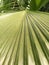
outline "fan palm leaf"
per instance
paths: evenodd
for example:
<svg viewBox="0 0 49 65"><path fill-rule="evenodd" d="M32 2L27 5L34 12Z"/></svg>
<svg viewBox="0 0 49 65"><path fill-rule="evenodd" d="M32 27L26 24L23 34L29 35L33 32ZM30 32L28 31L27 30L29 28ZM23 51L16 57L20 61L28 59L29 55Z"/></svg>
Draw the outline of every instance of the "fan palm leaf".
<svg viewBox="0 0 49 65"><path fill-rule="evenodd" d="M17 12L4 15L0 16L0 65L31 65L29 64L34 65L49 65L49 13L34 12L28 11L19 11L21 12Z"/></svg>
<svg viewBox="0 0 49 65"><path fill-rule="evenodd" d="M49 65L49 13L36 11L38 10L48 2L49 0L29 0L31 2L29 3L28 4L28 0L26 1L27 0L19 0L20 5L22 3L26 9L29 4L30 7L29 6L30 10L25 10L17 12L5 14L5 15L0 16L0 65ZM4 6L6 6L9 4L5 3L8 4ZM6 2L8 2L7 0ZM31 11L32 10L34 11Z"/></svg>

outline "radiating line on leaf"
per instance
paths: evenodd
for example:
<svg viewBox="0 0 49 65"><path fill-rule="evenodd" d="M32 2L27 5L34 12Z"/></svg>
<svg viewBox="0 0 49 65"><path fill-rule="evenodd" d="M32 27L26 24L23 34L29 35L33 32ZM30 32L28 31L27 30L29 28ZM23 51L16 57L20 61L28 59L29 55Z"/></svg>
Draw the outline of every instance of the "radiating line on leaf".
<svg viewBox="0 0 49 65"><path fill-rule="evenodd" d="M41 65L40 58L39 60L39 55L35 44L32 34L29 24L28 20L27 19L28 29L29 35L31 46L34 57L35 63L37 65Z"/></svg>
<svg viewBox="0 0 49 65"><path fill-rule="evenodd" d="M49 32L49 27L45 24L45 21L47 21L46 18L45 21L42 19L41 21L40 17L37 16L34 16L39 22ZM44 22L43 22L44 21Z"/></svg>
<svg viewBox="0 0 49 65"><path fill-rule="evenodd" d="M11 60L13 52L15 48L14 47L15 47L18 35L17 36L15 40L14 45L11 55L9 60L8 65L10 65ZM16 63L16 62L15 61L15 63Z"/></svg>
<svg viewBox="0 0 49 65"><path fill-rule="evenodd" d="M10 41L10 37L11 39L14 34L12 36L9 32L9 34L6 39L8 40L4 40L6 41L2 43L4 43L1 49L0 50L1 55L4 55L5 53L5 51L9 44L8 45L8 41ZM12 34L14 31L14 29L12 33L12 30L10 30ZM9 36L9 37L8 38L8 36Z"/></svg>
<svg viewBox="0 0 49 65"><path fill-rule="evenodd" d="M45 43L39 33L37 29L38 28L36 28L34 23L32 23L32 21L29 17L31 25L39 41L41 47L49 63L49 51L46 46Z"/></svg>
<svg viewBox="0 0 49 65"><path fill-rule="evenodd" d="M10 65L11 58L14 50L14 48L16 44L18 35L20 32L17 32L17 35L15 39L12 51L8 62L8 65Z"/></svg>
<svg viewBox="0 0 49 65"><path fill-rule="evenodd" d="M31 46L30 41L28 30L28 26L26 24L27 28L26 31L27 29L27 36L26 34L27 38L27 44L28 56L28 65L31 65L29 64L34 65L35 65L34 55L33 54ZM26 21L27 23L27 20ZM29 25L30 25L30 24L29 23ZM31 31L32 31L32 30L31 29Z"/></svg>
<svg viewBox="0 0 49 65"><path fill-rule="evenodd" d="M38 14L34 16L38 17L38 19L40 19L42 23L43 23L49 28L48 24L49 26L49 17L45 15L44 16L40 15L38 15Z"/></svg>
<svg viewBox="0 0 49 65"><path fill-rule="evenodd" d="M49 41L49 35L43 27L32 17L32 18L34 21L34 22L40 30L47 40Z"/></svg>
<svg viewBox="0 0 49 65"><path fill-rule="evenodd" d="M37 20L41 22L39 22L49 33L49 28L42 22L38 19Z"/></svg>
<svg viewBox="0 0 49 65"><path fill-rule="evenodd" d="M9 44L7 48L6 46L6 52L5 50L4 56L2 55L3 56L4 60L3 59L2 65L3 65L6 59L7 54L12 45L11 41L10 41L7 43ZM10 44L8 43L10 42ZM2 59L1 58L1 60L2 60Z"/></svg>
<svg viewBox="0 0 49 65"><path fill-rule="evenodd" d="M10 46L9 41L13 41L12 40L13 36L12 38L7 40L8 41L4 43L6 43L6 45L1 54L2 55L4 55L6 51L5 50ZM10 42L10 43L11 43L12 42Z"/></svg>
<svg viewBox="0 0 49 65"><path fill-rule="evenodd" d="M5 56L5 58L2 65L4 65L5 62L6 62L7 56L12 46L13 46L14 43L12 44L13 40L12 41L8 49L6 54L4 55ZM14 39L14 38L13 38ZM5 56L6 55L6 56Z"/></svg>
<svg viewBox="0 0 49 65"><path fill-rule="evenodd" d="M8 62L8 65L14 65L14 63L17 63L18 64L18 62L15 61L15 58L18 61L18 60L16 56L18 56L19 54L17 53L18 52L18 43L20 38L19 37L20 37L21 28L22 28L22 26L20 26L20 32L19 32L19 36L17 37L18 39L17 41L15 40L14 44L15 43L15 46L12 53L11 53L11 56L10 56L9 62ZM20 53L20 49L19 49L19 53ZM19 45L21 47L19 42ZM18 55L15 54L18 54ZM21 42L21 40L20 41ZM22 24L22 23L21 23ZM16 42L16 43L15 42ZM19 57L18 58L19 58Z"/></svg>
<svg viewBox="0 0 49 65"><path fill-rule="evenodd" d="M47 60L41 48L38 40L32 27L30 23L29 23L30 27L34 40L36 47L38 51L39 56L41 64L42 65L47 65L45 64L49 65L48 64ZM30 20L28 21L30 22ZM32 19L32 21L33 21L33 20ZM42 60L41 61L41 59L42 59Z"/></svg>
<svg viewBox="0 0 49 65"><path fill-rule="evenodd" d="M6 54L5 58L2 65L4 65L5 62L7 58L6 58L9 52L9 50L11 49L12 46L11 45L14 45L14 43L13 43L15 39L14 37L16 36L17 39L18 34L15 33L14 36ZM20 32L18 31L17 33ZM17 35L17 36L16 35ZM12 43L13 43L13 44Z"/></svg>
<svg viewBox="0 0 49 65"><path fill-rule="evenodd" d="M21 65L21 61L20 60L22 60L22 63L23 65L29 65L28 60L29 59L28 56L30 54L28 53L30 51L28 50L29 46L27 46L30 40L30 47L32 48L30 49L32 51L32 56L31 57L32 57L32 59L34 59L34 61L36 65L44 65L45 64L46 65L45 61L47 60L48 63L47 64L48 65L49 62L49 49L47 48L46 43L48 42L49 43L49 41L46 39L45 35L48 36L48 35L46 35L46 34L49 34L49 32L46 30L49 29L48 27L49 27L49 26L48 26L49 24L48 25L46 23L48 22L49 19L48 19L49 17L47 16L46 19L48 19L46 22L44 22L44 18L42 22L39 21L40 19L42 19L41 16L42 16L42 14L40 13L38 14L38 13L34 13L34 12L33 13L30 13L28 12L27 16L25 16L25 18L23 18L24 20L23 20L23 24L21 23L22 21L19 20L19 18L18 18L18 21L14 22L14 19L13 22L10 23L8 23L8 20L7 23L5 23L5 25L3 26L3 27L0 27L5 30L1 30L1 32L0 32L1 34L0 34L0 40L2 40L1 42L3 41L4 42L4 40L5 40L5 43L3 43L3 47L5 46L5 48L2 49L2 54L1 54L2 56L0 57L1 58L0 62L2 62L2 64L0 63L1 65L19 65L19 61L20 61L20 65ZM11 26L9 26L10 28L5 33L4 32L8 28L7 23L12 25ZM28 30L28 37L29 37L29 39L31 39L28 41L28 38L27 38L27 30ZM21 50L22 51L23 55L20 57ZM21 47L21 43L22 43L21 41L23 41L22 47ZM14 25L17 24L16 22L19 22L18 25ZM38 45L37 44L39 44L40 48L38 48ZM44 14L43 14L43 19L46 15L44 16ZM46 32L46 34L45 35L42 34ZM22 24L22 26L19 25L20 23ZM42 56L43 55L45 57L41 58ZM2 36L2 31L3 31L3 36ZM36 19L39 18L39 20L36 20ZM36 40L39 41L36 43ZM16 36L17 36L17 40L16 40ZM23 61L21 57L23 57ZM19 30L19 27L20 27L20 30ZM22 34L23 34L23 37L22 37ZM40 53L40 50L41 50L41 53ZM43 60L43 63L42 63L42 60ZM43 22L44 24L41 23ZM41 16L39 16L41 14ZM32 15L31 17L30 15ZM34 17L32 18L32 16ZM45 24L47 25L45 26ZM18 25L20 26L18 27ZM7 26L7 28L5 28ZM20 31L18 32L18 30ZM1 44L0 46L2 46ZM39 54L41 54L40 56ZM32 57L33 55L34 57ZM8 43L7 40L8 40ZM7 44L6 44L7 41ZM36 17L38 17L36 18ZM25 18L27 18L25 19ZM46 27L44 28L44 27ZM43 32L43 31L45 31ZM35 38L35 37L37 37ZM40 48L42 48L40 49ZM22 50L22 49L24 49ZM33 62L33 60L32 61ZM12 17L13 18L13 17ZM48 17L48 18L47 17ZM17 19L16 19L17 20ZM20 22L19 21L20 21ZM5 27L4 26L5 26ZM4 27L4 28L3 27ZM24 28L23 27L24 27ZM41 27L41 28L40 28ZM13 29L12 29L13 28ZM22 28L23 28L23 29ZM46 29L45 29L46 28ZM23 31L23 32L22 32ZM34 33L33 33L34 32ZM17 33L18 33L18 34ZM9 34L9 35L8 35ZM34 36L35 35L35 36ZM2 37L1 36L2 36ZM49 38L49 37L48 38ZM5 39L4 39L5 38ZM7 39L6 38L7 38ZM22 39L23 38L23 39ZM3 40L4 39L4 40ZM9 40L8 40L9 39ZM28 41L28 42L27 41ZM47 41L47 42L46 42ZM1 43L2 44L2 43ZM1 47L2 48L2 47ZM28 47L28 48L27 47ZM39 50L38 49L39 49ZM40 57L41 56L41 57Z"/></svg>
<svg viewBox="0 0 49 65"><path fill-rule="evenodd" d="M12 31L12 30L14 27L12 27L8 31L7 34L9 34L9 35L4 34L4 36L2 35L3 39L5 39L5 40L2 41L2 43L0 43L1 46L0 46L0 49L5 48L8 43L5 43L6 42L6 39L8 41L8 39L10 39L10 37L9 36L13 36L10 34L15 31L14 30ZM11 31L10 33L9 31ZM6 37L4 38L4 36ZM1 40L2 40L2 37ZM4 43L4 44L3 44Z"/></svg>
<svg viewBox="0 0 49 65"><path fill-rule="evenodd" d="M2 42L4 43L0 49L0 53L2 54L2 53L6 47L7 46L9 45L7 45L9 40L10 40L8 36L5 41Z"/></svg>
<svg viewBox="0 0 49 65"><path fill-rule="evenodd" d="M42 30L44 34L45 33L46 36L48 36L49 39L49 34L48 31L40 24L38 20L35 20L34 24L37 24L39 27L41 27L40 29L41 29L40 31ZM32 20L32 17L34 18L33 21L36 18L32 16L31 17L29 16L31 19ZM48 35L46 35L47 33ZM45 38L48 39L45 37ZM37 23L38 23L38 24ZM43 28L43 29L42 28ZM44 30L43 29L44 29ZM44 32L45 31L45 32ZM49 41L48 42L49 42Z"/></svg>
<svg viewBox="0 0 49 65"><path fill-rule="evenodd" d="M24 26L24 38L23 49L23 65L28 65L28 57L27 46L27 40L26 29L26 19L25 17Z"/></svg>
<svg viewBox="0 0 49 65"><path fill-rule="evenodd" d="M49 27L48 25L49 21L49 16L38 11L37 12L33 12L27 13L31 15L33 14L33 16L35 16L41 20L45 25ZM40 21L39 20L39 22L40 22Z"/></svg>
<svg viewBox="0 0 49 65"><path fill-rule="evenodd" d="M45 21L48 21L45 19L44 23L43 20L39 19L41 18L35 15L29 14L38 20L39 24L41 24L49 33L49 29L48 26L45 25Z"/></svg>
<svg viewBox="0 0 49 65"><path fill-rule="evenodd" d="M20 46L21 48L20 44L22 32L22 28L24 27L21 27L21 29L19 39L17 49L15 58L14 65L18 65L19 60L19 56ZM22 22L22 24L23 24L23 23Z"/></svg>

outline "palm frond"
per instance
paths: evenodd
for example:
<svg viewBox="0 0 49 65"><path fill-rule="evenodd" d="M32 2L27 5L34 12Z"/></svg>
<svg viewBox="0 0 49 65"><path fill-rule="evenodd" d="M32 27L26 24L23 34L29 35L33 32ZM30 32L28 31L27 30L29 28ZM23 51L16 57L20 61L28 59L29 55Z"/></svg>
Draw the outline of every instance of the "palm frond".
<svg viewBox="0 0 49 65"><path fill-rule="evenodd" d="M17 12L8 14L1 16L0 17L0 65L49 65L49 13L38 12L24 11L19 11L21 12Z"/></svg>

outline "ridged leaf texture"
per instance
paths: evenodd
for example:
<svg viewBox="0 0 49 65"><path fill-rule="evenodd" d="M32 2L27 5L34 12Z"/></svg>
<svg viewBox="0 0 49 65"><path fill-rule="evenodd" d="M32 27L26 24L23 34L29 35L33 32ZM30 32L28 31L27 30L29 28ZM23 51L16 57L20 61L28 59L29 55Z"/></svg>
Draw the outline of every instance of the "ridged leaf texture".
<svg viewBox="0 0 49 65"><path fill-rule="evenodd" d="M49 14L48 13L38 12L25 11L21 11L19 12L11 13L0 16L0 65L49 65Z"/></svg>

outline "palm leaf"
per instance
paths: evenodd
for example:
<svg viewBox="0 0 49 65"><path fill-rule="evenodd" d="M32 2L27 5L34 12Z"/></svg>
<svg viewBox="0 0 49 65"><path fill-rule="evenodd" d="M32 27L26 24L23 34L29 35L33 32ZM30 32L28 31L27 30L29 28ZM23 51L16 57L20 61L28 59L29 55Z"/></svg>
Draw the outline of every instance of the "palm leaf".
<svg viewBox="0 0 49 65"><path fill-rule="evenodd" d="M11 13L0 16L0 65L49 65L49 13L37 12L25 11L21 11L19 12Z"/></svg>

